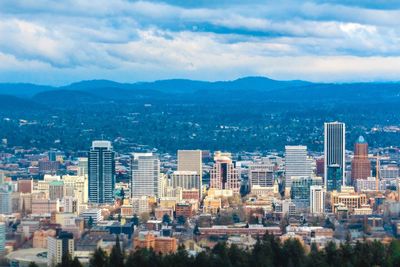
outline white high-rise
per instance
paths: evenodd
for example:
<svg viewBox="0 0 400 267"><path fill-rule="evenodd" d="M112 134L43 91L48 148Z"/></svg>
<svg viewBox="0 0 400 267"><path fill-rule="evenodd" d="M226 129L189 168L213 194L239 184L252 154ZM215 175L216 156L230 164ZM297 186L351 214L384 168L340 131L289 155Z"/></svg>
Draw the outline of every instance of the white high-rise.
<svg viewBox="0 0 400 267"><path fill-rule="evenodd" d="M326 192L323 186L318 185L314 185L310 187L310 213L313 214L323 214L325 210L325 196Z"/></svg>
<svg viewBox="0 0 400 267"><path fill-rule="evenodd" d="M132 155L131 172L131 187L132 197L153 196L160 196L161 193L162 177L160 173L160 161L158 157L152 153L135 153Z"/></svg>
<svg viewBox="0 0 400 267"><path fill-rule="evenodd" d="M339 166L341 175L341 179L340 184L345 185L345 169L346 165L345 158L345 124L340 122L332 122L328 123L324 123L324 174L325 188L327 188L327 181L329 180L328 173L328 168L331 166Z"/></svg>
<svg viewBox="0 0 400 267"><path fill-rule="evenodd" d="M311 162L307 156L307 147L299 145L300 146L285 146L285 187L290 189L292 182L292 177L297 176L311 177L312 173Z"/></svg>

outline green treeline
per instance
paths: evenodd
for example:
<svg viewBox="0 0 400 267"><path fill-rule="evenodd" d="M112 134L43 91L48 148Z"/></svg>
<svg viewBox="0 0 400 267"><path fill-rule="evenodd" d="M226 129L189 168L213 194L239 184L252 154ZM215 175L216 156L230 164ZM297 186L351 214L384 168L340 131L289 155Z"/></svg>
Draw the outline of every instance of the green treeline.
<svg viewBox="0 0 400 267"><path fill-rule="evenodd" d="M312 245L310 251L306 252L303 245L296 239L288 239L282 243L277 239L270 235L266 235L260 241L259 239L252 250L244 250L235 245L228 246L224 243L220 243L214 246L214 248L200 253L195 256L190 256L183 247L179 247L178 251L173 254L164 255L158 254L151 250L143 249L137 250L128 255L124 255L119 245L114 246L109 256L100 248L95 251L89 263L89 267L209 267L300 267L330 267L328 266L340 267L344 266L351 267L386 266L391 267L400 266L400 240L394 240L388 246L376 241L357 242L354 246L347 242L338 246L333 243L329 243L325 249L318 250L316 246ZM77 267L81 266L78 260L67 257L56 267Z"/></svg>

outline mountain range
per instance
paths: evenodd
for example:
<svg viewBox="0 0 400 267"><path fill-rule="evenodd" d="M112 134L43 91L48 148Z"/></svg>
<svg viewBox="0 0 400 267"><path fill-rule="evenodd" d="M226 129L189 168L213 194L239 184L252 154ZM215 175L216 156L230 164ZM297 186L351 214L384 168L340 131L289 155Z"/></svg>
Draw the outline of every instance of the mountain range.
<svg viewBox="0 0 400 267"><path fill-rule="evenodd" d="M94 80L82 81L59 87L22 83L0 83L0 101L9 103L13 101L22 102L21 97L25 101L48 105L65 104L69 103L74 104L96 103L100 101L118 100L123 101L152 100L151 99L181 101L185 102L200 101L269 102L327 102L336 101L352 103L357 102L370 102L377 103L388 102L392 103L400 101L400 84L396 82L346 83L315 83L297 80L289 81L280 81L262 77L246 77L231 81L221 81L211 82L180 79L162 80L151 82L122 83L106 80ZM11 95L21 99L10 98Z"/></svg>

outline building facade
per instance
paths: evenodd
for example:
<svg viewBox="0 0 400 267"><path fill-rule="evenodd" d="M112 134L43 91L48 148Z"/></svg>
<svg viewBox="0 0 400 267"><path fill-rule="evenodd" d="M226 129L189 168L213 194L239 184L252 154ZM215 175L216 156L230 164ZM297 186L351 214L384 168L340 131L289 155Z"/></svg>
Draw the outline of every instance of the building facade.
<svg viewBox="0 0 400 267"><path fill-rule="evenodd" d="M332 122L330 123L324 123L324 175L325 187L328 191L332 191L327 186L329 178L328 175L328 168L333 165L339 165L341 175L340 180L340 184L344 185L345 181L345 164L346 166L345 157L345 124L340 122Z"/></svg>
<svg viewBox="0 0 400 267"><path fill-rule="evenodd" d="M107 203L113 203L113 195L115 184L115 165L114 152L112 148L111 142L107 141L93 141L91 149L89 153L88 167L89 187L89 202L98 204Z"/></svg>
<svg viewBox="0 0 400 267"><path fill-rule="evenodd" d="M232 161L230 153L222 153L218 151L215 153L214 158L215 163L213 167L210 171L210 188L223 189L227 189L231 190L236 193L239 193L240 188L240 184L239 171L236 167L234 162Z"/></svg>
<svg viewBox="0 0 400 267"><path fill-rule="evenodd" d="M368 145L363 136L360 136L357 140L354 146L354 157L351 164L351 173L352 183L354 184L357 179L363 179L365 180L370 176L371 172L371 164L368 158Z"/></svg>
<svg viewBox="0 0 400 267"><path fill-rule="evenodd" d="M304 176L311 177L312 173L311 162L307 156L307 146L285 146L285 187L290 189L292 182L292 177L297 176Z"/></svg>
<svg viewBox="0 0 400 267"><path fill-rule="evenodd" d="M145 196L160 196L162 189L162 177L160 171L160 161L157 155L150 153L133 153L131 160L131 193L134 198Z"/></svg>
<svg viewBox="0 0 400 267"><path fill-rule="evenodd" d="M313 214L323 214L325 211L325 201L326 193L324 188L320 185L314 185L310 186L310 213Z"/></svg>

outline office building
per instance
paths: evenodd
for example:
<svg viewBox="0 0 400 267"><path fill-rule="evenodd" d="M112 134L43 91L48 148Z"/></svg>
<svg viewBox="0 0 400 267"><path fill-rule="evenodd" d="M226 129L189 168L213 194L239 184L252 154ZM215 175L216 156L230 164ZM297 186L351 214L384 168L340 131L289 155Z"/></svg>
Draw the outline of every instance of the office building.
<svg viewBox="0 0 400 267"><path fill-rule="evenodd" d="M341 192L335 191L334 190L331 194L331 204L334 212L337 213L336 212L341 210L345 210L352 213L356 208L360 208L368 206L367 202L367 198L366 194L362 193L357 193L354 191L354 187L346 186L345 186L341 188Z"/></svg>
<svg viewBox="0 0 400 267"><path fill-rule="evenodd" d="M88 174L88 158L86 157L81 157L79 158L78 159L78 170L77 175L80 176L87 176Z"/></svg>
<svg viewBox="0 0 400 267"><path fill-rule="evenodd" d="M297 206L295 207L299 210L304 209L308 209L310 206L310 187L316 185L321 185L323 184L322 177L292 176L291 196L292 202Z"/></svg>
<svg viewBox="0 0 400 267"><path fill-rule="evenodd" d="M115 166L114 151L113 153L111 142L107 141L93 141L91 149L89 153L88 165L89 187L89 201L92 203L102 204L103 203L113 203L113 195L115 184Z"/></svg>
<svg viewBox="0 0 400 267"><path fill-rule="evenodd" d="M51 200L62 199L64 196L64 182L62 181L51 181L49 184L49 199Z"/></svg>
<svg viewBox="0 0 400 267"><path fill-rule="evenodd" d="M7 186L2 186L4 187L0 187L0 214L11 214L12 212L12 203L11 198L12 194L10 190L9 190Z"/></svg>
<svg viewBox="0 0 400 267"><path fill-rule="evenodd" d="M344 186L345 180L345 168L346 164L345 159L345 124L340 122L332 122L330 123L324 123L324 176L325 188L327 188L327 191L331 191L332 186L330 187L326 186L329 184L329 179L336 178L341 179L338 181L332 181L331 184L335 184L338 182ZM335 174L340 174L340 177L333 177L335 176L328 177L328 173L329 167L333 167L331 166L335 166L334 168ZM337 167L340 170L336 170Z"/></svg>
<svg viewBox="0 0 400 267"><path fill-rule="evenodd" d="M202 185L200 175L195 171L176 171L172 173L171 178L171 186L174 188L180 187L183 189L191 189L195 188L196 189L201 190Z"/></svg>
<svg viewBox="0 0 400 267"><path fill-rule="evenodd" d="M230 153L224 153L217 151L214 155L214 160L215 162L213 167L210 171L210 188L223 189L227 189L231 190L236 193L239 193L240 188L239 171L236 167L234 162L232 161Z"/></svg>
<svg viewBox="0 0 400 267"><path fill-rule="evenodd" d="M342 168L337 164L333 164L328 166L327 177L326 181L326 185L327 191L331 192L331 191L335 190L340 191L342 184L343 186L343 180L342 182L343 177L342 172Z"/></svg>
<svg viewBox="0 0 400 267"><path fill-rule="evenodd" d="M157 155L150 153L135 153L132 155L131 170L131 187L132 197L153 196L160 196L162 189L162 177L160 171L160 161Z"/></svg>
<svg viewBox="0 0 400 267"><path fill-rule="evenodd" d="M48 260L48 266L56 266L56 265L61 263L62 261L63 256L69 255L74 256L74 243L73 234L68 232L60 231L55 237L49 236L48 237L48 243L47 241L48 248L48 252L47 256Z"/></svg>
<svg viewBox="0 0 400 267"><path fill-rule="evenodd" d="M272 187L274 183L274 165L270 164L267 164L258 163L254 164L249 165L249 185L251 189L253 186L266 187Z"/></svg>
<svg viewBox="0 0 400 267"><path fill-rule="evenodd" d="M285 146L285 187L290 189L292 182L292 177L297 176L305 176L310 177L312 174L311 162L307 156L307 146Z"/></svg>
<svg viewBox="0 0 400 267"><path fill-rule="evenodd" d="M17 182L18 188L18 192L23 193L32 193L33 189L33 180L31 179L19 179Z"/></svg>
<svg viewBox="0 0 400 267"><path fill-rule="evenodd" d="M368 145L363 136L360 136L357 140L354 146L354 157L351 164L351 173L352 183L354 184L357 179L366 179L370 176L371 172L371 164L368 158Z"/></svg>
<svg viewBox="0 0 400 267"><path fill-rule="evenodd" d="M325 211L325 201L326 193L324 188L320 185L314 185L310 186L310 213L313 214L323 214Z"/></svg>
<svg viewBox="0 0 400 267"><path fill-rule="evenodd" d="M197 172L197 173L200 177L200 182L202 179L202 151L200 150L178 150L177 156L178 158L178 166L177 170L180 171L192 171Z"/></svg>

